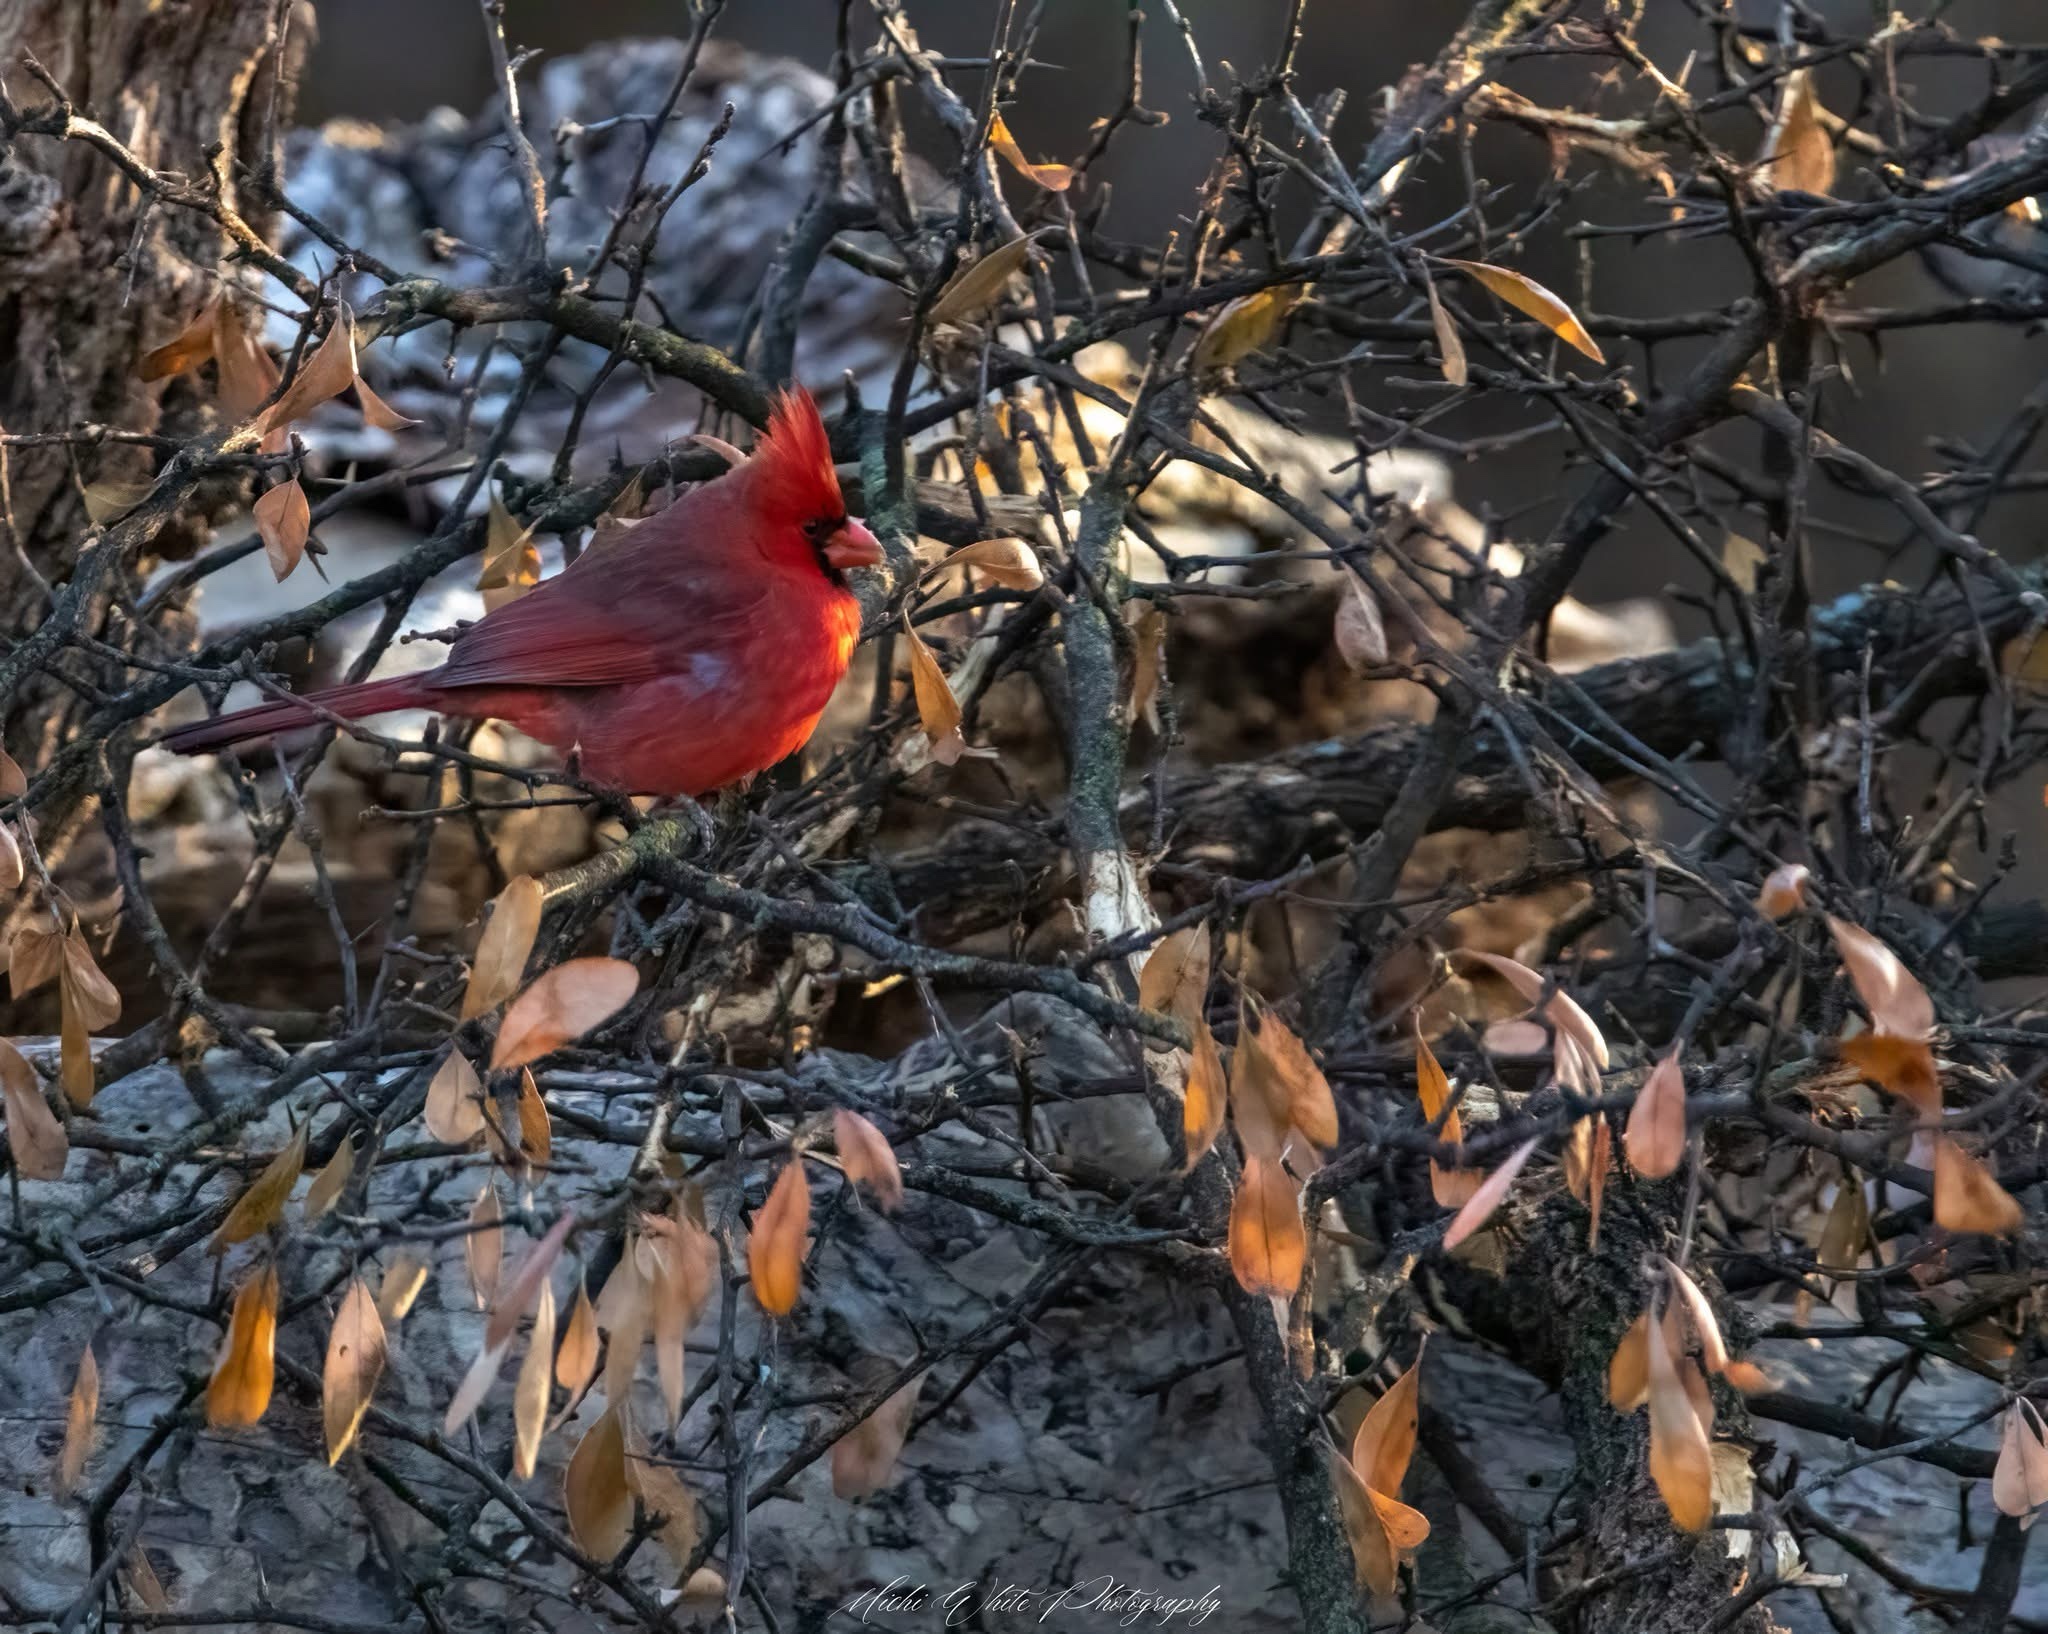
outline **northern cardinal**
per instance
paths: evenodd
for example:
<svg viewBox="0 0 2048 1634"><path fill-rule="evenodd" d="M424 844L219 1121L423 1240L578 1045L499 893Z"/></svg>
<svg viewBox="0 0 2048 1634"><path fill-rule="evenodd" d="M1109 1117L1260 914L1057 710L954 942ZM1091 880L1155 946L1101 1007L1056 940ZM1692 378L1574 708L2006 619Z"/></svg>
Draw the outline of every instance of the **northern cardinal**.
<svg viewBox="0 0 2048 1634"><path fill-rule="evenodd" d="M178 753L197 753L317 722L307 702L349 719L412 708L504 721L577 760L585 776L632 794L696 796L773 766L806 743L851 658L861 627L860 606L844 580L846 569L881 563L881 547L863 523L846 515L823 422L811 397L800 389L781 395L753 458L633 527L623 539L587 550L566 570L463 631L438 669L309 693L305 701L276 701L177 729L163 740Z"/></svg>

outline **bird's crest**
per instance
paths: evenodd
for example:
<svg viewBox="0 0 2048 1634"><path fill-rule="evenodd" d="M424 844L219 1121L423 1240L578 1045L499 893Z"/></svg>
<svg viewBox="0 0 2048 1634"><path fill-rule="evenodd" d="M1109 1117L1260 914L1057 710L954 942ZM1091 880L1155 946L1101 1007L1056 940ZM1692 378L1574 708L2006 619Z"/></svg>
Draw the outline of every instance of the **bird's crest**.
<svg viewBox="0 0 2048 1634"><path fill-rule="evenodd" d="M801 525L844 517L845 509L834 467L828 434L814 399L799 386L777 394L766 432L752 462L764 503Z"/></svg>

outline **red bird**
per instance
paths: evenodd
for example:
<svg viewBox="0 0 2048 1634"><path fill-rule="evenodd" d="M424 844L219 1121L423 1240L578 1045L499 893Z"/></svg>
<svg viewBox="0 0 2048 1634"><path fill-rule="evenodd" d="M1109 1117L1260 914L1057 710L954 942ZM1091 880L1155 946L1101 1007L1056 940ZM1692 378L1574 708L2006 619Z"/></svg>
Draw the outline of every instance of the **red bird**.
<svg viewBox="0 0 2048 1634"><path fill-rule="evenodd" d="M466 629L438 669L309 693L305 701L348 719L419 707L457 716L497 718L576 759L585 776L632 794L697 796L773 766L806 743L850 661L863 620L843 572L884 559L873 533L846 513L819 409L801 389L782 395L754 457L725 476L695 488L614 543L586 551L564 571ZM174 730L163 741L180 754L200 752L315 723L319 717L299 701L276 701Z"/></svg>

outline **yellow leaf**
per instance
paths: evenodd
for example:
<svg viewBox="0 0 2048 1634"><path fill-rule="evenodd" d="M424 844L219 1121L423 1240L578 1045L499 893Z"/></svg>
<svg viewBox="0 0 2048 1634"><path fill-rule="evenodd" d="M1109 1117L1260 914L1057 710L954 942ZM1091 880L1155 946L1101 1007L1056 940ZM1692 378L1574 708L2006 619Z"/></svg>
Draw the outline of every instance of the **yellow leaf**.
<svg viewBox="0 0 2048 1634"><path fill-rule="evenodd" d="M514 1403L514 1476L521 1480L530 1479L535 1470L550 1394L550 1377L556 1317L552 1286L544 1280L540 1285L532 1330L516 1383Z"/></svg>
<svg viewBox="0 0 2048 1634"><path fill-rule="evenodd" d="M992 114L988 144L1021 174L1049 191L1063 192L1072 184L1075 174L1071 167L1057 163L1034 164L1027 159L1009 130L1001 114Z"/></svg>
<svg viewBox="0 0 2048 1634"><path fill-rule="evenodd" d="M593 1560L608 1561L619 1553L632 1532L633 1500L627 1477L624 1437L618 1408L615 1404L596 1420L585 1433L571 1457L565 1473L564 1502L571 1533L578 1547Z"/></svg>
<svg viewBox="0 0 2048 1634"><path fill-rule="evenodd" d="M8 1040L0 1039L0 1100L4 1100L10 1150L16 1170L26 1179L54 1180L62 1177L68 1154L68 1140L64 1128L50 1108L33 1067Z"/></svg>
<svg viewBox="0 0 2048 1634"><path fill-rule="evenodd" d="M322 1217L338 1201L352 1174L355 1153L352 1139L345 1138L311 1184L303 1203L303 1218L309 1223Z"/></svg>
<svg viewBox="0 0 2048 1634"><path fill-rule="evenodd" d="M53 1487L59 1497L67 1496L76 1489L94 1445L100 1388L99 1369L89 1340L82 1353L68 1405L66 1428Z"/></svg>
<svg viewBox="0 0 2048 1634"><path fill-rule="evenodd" d="M1197 373L1224 370L1272 342L1306 290L1300 282L1272 286L1224 303L1204 329L1193 349L1191 363Z"/></svg>
<svg viewBox="0 0 2048 1634"><path fill-rule="evenodd" d="M345 306L338 310L323 340L303 359L296 374L280 399L264 414L257 427L262 434L281 429L348 389L357 374L352 320Z"/></svg>
<svg viewBox="0 0 2048 1634"><path fill-rule="evenodd" d="M873 1190L883 1211L891 1211L903 1202L904 1189L900 1166L890 1142L870 1120L850 1109L834 1109L835 1146L848 1182L865 1182Z"/></svg>
<svg viewBox="0 0 2048 1634"><path fill-rule="evenodd" d="M1837 157L1822 117L1810 69L1800 68L1789 72L1782 83L1777 117L1766 135L1758 161L1760 179L1772 187L1826 196L1833 186Z"/></svg>
<svg viewBox="0 0 2048 1634"><path fill-rule="evenodd" d="M1652 1067L1631 1108L1624 1134L1624 1149L1630 1168L1640 1177L1651 1180L1663 1179L1673 1173L1682 1161L1688 1136L1686 1086L1677 1048Z"/></svg>
<svg viewBox="0 0 2048 1634"><path fill-rule="evenodd" d="M1469 365L1461 337L1443 305L1434 284L1425 271L1423 278L1433 328L1440 356L1440 367L1445 380L1454 386L1462 387L1468 383Z"/></svg>
<svg viewBox="0 0 2048 1634"><path fill-rule="evenodd" d="M1760 545L1746 537L1730 532L1725 537L1721 554L1722 567L1744 595L1755 594L1761 568L1768 562L1768 555Z"/></svg>
<svg viewBox="0 0 2048 1634"><path fill-rule="evenodd" d="M1474 261L1447 259L1443 263L1469 274L1504 302L1538 322L1565 343L1596 362L1605 363L1604 355L1570 307L1544 286L1519 272Z"/></svg>
<svg viewBox="0 0 2048 1634"><path fill-rule="evenodd" d="M212 1429L255 1425L267 1408L273 1386L275 1337L279 1284L275 1265L266 1265L242 1284L235 1297L228 1333L206 1395L206 1420Z"/></svg>
<svg viewBox="0 0 2048 1634"><path fill-rule="evenodd" d="M429 1133L439 1142L467 1147L484 1129L483 1087L467 1058L458 1049L451 1052L430 1082L422 1118Z"/></svg>
<svg viewBox="0 0 2048 1634"><path fill-rule="evenodd" d="M494 900L490 918L479 942L460 1013L465 1022L492 1009L516 992L542 921L545 891L539 881L523 873L509 881Z"/></svg>
<svg viewBox="0 0 2048 1634"><path fill-rule="evenodd" d="M906 612L902 626L908 641L913 689L922 728L930 743L932 758L943 765L952 765L960 758L965 746L961 731L962 710L934 654L911 625Z"/></svg>
<svg viewBox="0 0 2048 1634"><path fill-rule="evenodd" d="M366 1283L359 1277L352 1279L340 1305L331 1331L323 1375L323 1420L329 1465L334 1465L356 1436L386 1361L386 1334L375 1302Z"/></svg>
<svg viewBox="0 0 2048 1634"><path fill-rule="evenodd" d="M589 957L570 960L543 973L509 1007L499 1030L492 1057L493 1072L520 1066L540 1058L598 1026L625 1005L639 989L639 972L630 962L606 957Z"/></svg>
<svg viewBox="0 0 2048 1634"><path fill-rule="evenodd" d="M1229 1218L1228 1249L1233 1271L1240 1286L1250 1293L1289 1300L1298 1289L1305 1266L1306 1242L1296 1185L1276 1158L1248 1154Z"/></svg>
<svg viewBox="0 0 2048 1634"><path fill-rule="evenodd" d="M302 559L310 533L311 520L309 503L298 481L294 478L270 488L257 499L253 508L253 517L274 577L280 582L288 577Z"/></svg>
<svg viewBox="0 0 2048 1634"><path fill-rule="evenodd" d="M1037 234L1023 236L985 252L978 259L956 271L941 291L927 316L932 327L974 320L1003 300L1012 278L1024 268Z"/></svg>
<svg viewBox="0 0 2048 1634"><path fill-rule="evenodd" d="M532 543L530 529L521 529L494 492L490 498L487 516L487 536L477 588L482 592L487 612L518 598L540 581L541 563L537 547Z"/></svg>
<svg viewBox="0 0 2048 1634"><path fill-rule="evenodd" d="M748 1244L748 1270L753 1289L761 1307L772 1315L781 1316L791 1313L801 1290L801 1272L810 1218L810 1191L800 1155L787 1163L755 1218Z"/></svg>
<svg viewBox="0 0 2048 1634"><path fill-rule="evenodd" d="M276 1154L231 1209L209 1244L209 1252L220 1253L227 1247L260 1234L280 1219L286 1203L301 1173L307 1149L309 1123L302 1123L287 1146Z"/></svg>

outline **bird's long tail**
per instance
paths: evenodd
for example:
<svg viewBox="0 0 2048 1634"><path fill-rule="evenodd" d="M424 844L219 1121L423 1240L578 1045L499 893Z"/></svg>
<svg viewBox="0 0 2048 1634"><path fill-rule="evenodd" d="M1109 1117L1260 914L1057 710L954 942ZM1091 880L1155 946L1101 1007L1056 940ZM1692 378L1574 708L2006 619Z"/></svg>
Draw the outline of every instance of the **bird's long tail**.
<svg viewBox="0 0 2048 1634"><path fill-rule="evenodd" d="M276 733L316 724L322 718L309 704L334 715L355 719L401 709L431 706L433 694L422 675L405 675L313 692L300 699L274 701L178 728L164 736L164 745L179 754L203 753Z"/></svg>

